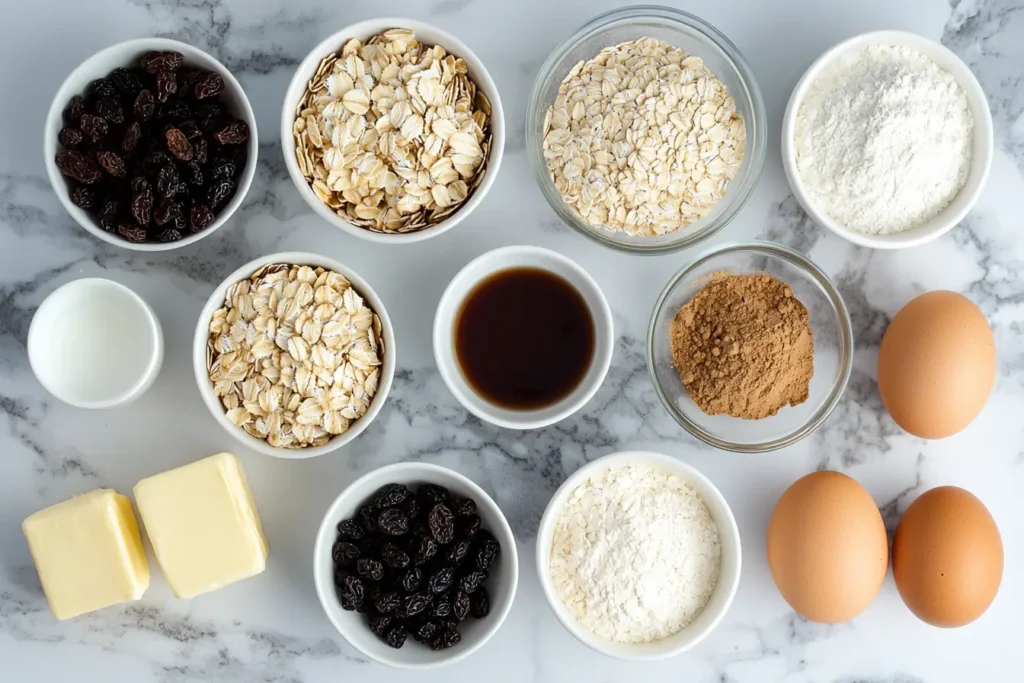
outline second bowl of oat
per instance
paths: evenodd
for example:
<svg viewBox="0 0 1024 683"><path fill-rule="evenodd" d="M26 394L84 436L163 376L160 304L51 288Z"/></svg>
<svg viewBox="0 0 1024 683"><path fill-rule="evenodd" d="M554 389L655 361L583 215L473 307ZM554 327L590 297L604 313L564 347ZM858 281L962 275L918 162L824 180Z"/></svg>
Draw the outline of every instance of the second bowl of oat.
<svg viewBox="0 0 1024 683"><path fill-rule="evenodd" d="M394 331L382 301L364 279L341 263L319 255L297 252L271 254L241 266L216 288L200 314L194 338L193 363L200 394L214 417L231 435L254 450L281 458L306 458L321 455L345 445L362 433L379 413L391 387L396 367Z"/></svg>
<svg viewBox="0 0 1024 683"><path fill-rule="evenodd" d="M504 116L497 88L480 59L456 37L421 21L384 17L353 24L322 41L300 64L286 92L282 114L282 145L288 173L304 199L325 220L348 234L377 242L410 243L436 236L454 227L480 204L499 170L505 136Z"/></svg>

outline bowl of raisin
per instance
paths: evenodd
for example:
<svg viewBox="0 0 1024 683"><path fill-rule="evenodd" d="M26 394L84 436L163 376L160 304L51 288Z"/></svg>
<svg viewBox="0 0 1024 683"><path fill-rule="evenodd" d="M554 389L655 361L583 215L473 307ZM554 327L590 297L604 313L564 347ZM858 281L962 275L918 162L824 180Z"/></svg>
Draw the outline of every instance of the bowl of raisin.
<svg viewBox="0 0 1024 683"><path fill-rule="evenodd" d="M512 531L498 506L484 490L461 474L440 466L419 462L394 464L374 470L353 482L331 505L319 529L314 550L314 580L320 602L333 625L351 645L370 658L390 666L407 669L433 668L459 661L483 646L498 630L511 608L518 582L518 556Z"/></svg>
<svg viewBox="0 0 1024 683"><path fill-rule="evenodd" d="M145 38L118 43L91 56L70 74L57 93L49 110L44 133L44 153L51 185L69 213L84 229L108 243L140 251L164 251L196 242L223 225L242 202L254 176L258 145L254 114L240 84L220 62L196 47L168 39Z"/></svg>

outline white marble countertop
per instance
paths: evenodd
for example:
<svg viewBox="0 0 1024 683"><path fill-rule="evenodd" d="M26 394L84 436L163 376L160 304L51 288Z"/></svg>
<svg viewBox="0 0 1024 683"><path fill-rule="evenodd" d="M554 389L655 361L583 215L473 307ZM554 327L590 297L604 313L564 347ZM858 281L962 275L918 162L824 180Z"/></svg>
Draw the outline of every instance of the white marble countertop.
<svg viewBox="0 0 1024 683"><path fill-rule="evenodd" d="M695 252L646 259L610 253L561 225L536 188L524 151L523 120L529 88L543 59L559 40L614 1L472 0L294 0L35 0L5 7L0 25L4 104L0 123L0 681L303 683L352 680L495 683L533 681L911 682L1021 680L1020 622L1024 528L1024 378L1024 290L1020 198L1024 193L1024 9L1019 0L862 0L855 2L720 0L684 4L730 36L751 63L765 97L771 134L763 176L748 206L713 242L759 237L780 241L809 254L839 285L853 316L857 349L853 379L839 408L816 434L786 451L755 458L716 452L686 437L665 412L650 387L641 340L653 302L664 284ZM280 102L293 69L315 43L348 23L383 14L407 15L437 24L461 37L487 64L502 93L510 134L501 173L483 205L455 231L412 248L382 248L338 234L311 213L286 177L278 138ZM975 211L951 234L925 247L893 254L856 248L812 226L791 197L780 165L778 128L791 89L806 66L829 45L864 30L902 28L940 39L969 63L986 88L995 118L997 153L988 186ZM63 78L85 57L114 42L147 35L172 36L211 51L238 75L255 108L262 143L258 173L244 208L219 233L185 250L150 257L105 245L78 228L59 205L44 176L41 143L44 113ZM662 450L694 463L718 484L734 508L746 550L741 584L732 611L710 638L690 653L657 663L618 663L586 650L557 623L539 592L532 549L539 516L558 483L585 461L631 446ZM366 661L335 633L319 607L310 577L314 532L327 505L346 484L373 467L408 458L451 466L480 482L502 506L518 536L522 570L519 593L507 623L484 649L452 668L421 674L400 673ZM389 401L373 426L349 448L313 461L289 463L245 451L217 425L201 403L192 374L190 344L197 314L214 285L243 262L284 248L322 252L356 267L386 301L396 327L400 368ZM790 482L814 468L837 468L861 480L891 523L919 492L941 483L965 486L984 500L1002 529L1007 571L999 597L982 619L961 630L938 630L921 623L902 605L890 577L870 609L849 624L826 626L805 622L790 610L771 582L762 549L771 506ZM141 602L58 624L49 614L19 526L25 516L72 494L107 485L126 493L142 477L228 448L242 456L273 548L266 574L189 602L174 600L155 566L152 587ZM611 372L601 390L582 412L550 429L525 434L495 429L469 416L446 390L434 366L429 336L434 308L447 281L466 262L489 248L516 243L540 244L570 254L595 276L609 296L619 334ZM33 311L48 293L71 279L98 274L125 283L147 298L163 322L167 345L165 366L153 389L133 407L101 412L75 410L48 397L28 368L24 341ZM881 408L874 376L878 341L890 317L916 293L937 288L958 289L978 303L994 326L999 352L998 382L985 411L965 432L944 441L928 443L901 432Z"/></svg>

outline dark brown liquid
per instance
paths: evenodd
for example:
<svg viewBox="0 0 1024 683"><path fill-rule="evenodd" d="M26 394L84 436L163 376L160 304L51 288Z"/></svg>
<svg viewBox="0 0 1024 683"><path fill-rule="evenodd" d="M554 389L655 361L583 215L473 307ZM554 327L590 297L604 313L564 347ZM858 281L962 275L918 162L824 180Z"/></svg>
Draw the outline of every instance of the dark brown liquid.
<svg viewBox="0 0 1024 683"><path fill-rule="evenodd" d="M592 361L595 342L594 324L588 305L576 289L563 278L544 270L533 268L516 268L498 272L481 282L470 292L456 319L455 347L457 359L468 382L484 399L506 408L526 410L547 407L566 397L582 381Z"/></svg>

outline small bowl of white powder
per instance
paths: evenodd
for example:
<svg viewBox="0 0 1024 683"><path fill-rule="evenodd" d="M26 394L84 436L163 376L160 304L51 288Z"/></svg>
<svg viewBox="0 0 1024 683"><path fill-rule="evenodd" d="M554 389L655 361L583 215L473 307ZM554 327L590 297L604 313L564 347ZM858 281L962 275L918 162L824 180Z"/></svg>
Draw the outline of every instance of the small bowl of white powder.
<svg viewBox="0 0 1024 683"><path fill-rule="evenodd" d="M723 618L734 598L740 578L741 546L737 524L728 503L711 481L692 467L669 456L648 452L626 452L602 457L577 471L556 491L541 520L537 545L538 572L544 595L559 621L582 643L602 654L628 660L665 658L689 649L705 638Z"/></svg>
<svg viewBox="0 0 1024 683"><path fill-rule="evenodd" d="M971 70L953 53L939 43L909 32L878 31L855 36L828 50L812 64L795 87L784 117L782 133L782 158L787 177L795 197L815 222L857 245L882 249L896 249L920 245L941 236L962 220L977 200L986 182L993 154L993 125L985 94Z"/></svg>

